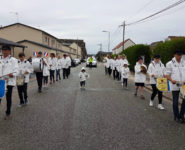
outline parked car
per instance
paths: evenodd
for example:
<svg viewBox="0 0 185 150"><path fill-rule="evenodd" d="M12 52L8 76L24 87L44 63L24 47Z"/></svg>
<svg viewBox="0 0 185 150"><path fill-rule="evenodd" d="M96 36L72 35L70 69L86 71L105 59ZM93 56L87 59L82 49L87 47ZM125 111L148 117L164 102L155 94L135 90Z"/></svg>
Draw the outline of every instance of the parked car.
<svg viewBox="0 0 185 150"><path fill-rule="evenodd" d="M97 61L95 57L91 57L93 58L92 66L94 67L97 67ZM88 57L86 61L86 67L89 67L89 63L90 65L89 61L90 57Z"/></svg>
<svg viewBox="0 0 185 150"><path fill-rule="evenodd" d="M81 64L81 63L80 59L76 58L75 60L74 58L74 62L76 66L80 64Z"/></svg>

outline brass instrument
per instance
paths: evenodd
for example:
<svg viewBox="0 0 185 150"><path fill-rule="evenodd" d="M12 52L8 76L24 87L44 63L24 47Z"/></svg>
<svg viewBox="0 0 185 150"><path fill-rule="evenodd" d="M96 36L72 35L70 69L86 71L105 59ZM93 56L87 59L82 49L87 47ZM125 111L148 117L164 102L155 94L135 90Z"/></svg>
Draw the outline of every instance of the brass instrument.
<svg viewBox="0 0 185 150"><path fill-rule="evenodd" d="M147 74L147 70L145 66L141 66L141 71L143 74Z"/></svg>

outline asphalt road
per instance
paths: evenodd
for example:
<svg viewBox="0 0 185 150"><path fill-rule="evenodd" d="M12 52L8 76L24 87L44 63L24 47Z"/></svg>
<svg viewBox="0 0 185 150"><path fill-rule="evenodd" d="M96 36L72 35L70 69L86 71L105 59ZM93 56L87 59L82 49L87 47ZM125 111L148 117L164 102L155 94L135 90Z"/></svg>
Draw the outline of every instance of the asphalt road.
<svg viewBox="0 0 185 150"><path fill-rule="evenodd" d="M30 103L27 107L19 108L17 107L18 99L16 88L14 88L12 115L12 119L4 121L3 117L5 109L5 99L0 107L0 150L158 150L185 150L185 125L179 124L173 121L172 108L171 103L167 101L164 101L165 111L160 111L154 107L155 108L149 108L148 104L150 96L150 92L146 92L146 100L142 100L138 97L134 97L134 88L133 83L129 82L129 90L123 90L119 82L115 82L112 78L104 75L104 68L101 64L97 69L87 70L90 75L87 85L86 90L81 90L79 87L78 73L81 66L72 69L72 73L69 79L58 82L50 86L48 90L44 90L41 94L37 93L37 87L35 81L31 82L29 86L29 97Z"/></svg>

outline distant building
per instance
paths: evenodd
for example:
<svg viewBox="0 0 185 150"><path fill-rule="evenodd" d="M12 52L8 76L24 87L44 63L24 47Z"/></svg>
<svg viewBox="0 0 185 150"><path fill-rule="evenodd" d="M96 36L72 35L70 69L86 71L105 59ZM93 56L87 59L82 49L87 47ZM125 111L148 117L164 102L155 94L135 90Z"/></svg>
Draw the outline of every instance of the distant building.
<svg viewBox="0 0 185 150"><path fill-rule="evenodd" d="M166 40L168 41L178 39L185 39L185 36L168 36L168 38Z"/></svg>
<svg viewBox="0 0 185 150"><path fill-rule="evenodd" d="M25 46L26 46L25 51L26 56L28 57L33 55L33 52L41 51L43 52L54 53L57 55L63 55L64 53L69 54L70 54L72 58L77 58L79 54L80 56L81 54L81 50L77 55L77 50L78 46L74 46L74 44L71 46L63 45L58 38L42 30L23 24L19 23L14 23L16 24L13 24L6 26L0 28L0 37L4 38L11 41L16 42ZM18 57L18 53L22 51L23 50L19 48L15 48L15 50L14 57Z"/></svg>
<svg viewBox="0 0 185 150"><path fill-rule="evenodd" d="M114 54L118 54L122 52L123 46L123 42L119 43L113 50L112 53ZM135 44L131 39L127 39L126 41L125 39L124 46L124 50L128 48L129 47L136 45Z"/></svg>
<svg viewBox="0 0 185 150"><path fill-rule="evenodd" d="M158 42L154 42L150 44L150 50L151 48L152 52L159 43L163 43L163 41L156 41Z"/></svg>

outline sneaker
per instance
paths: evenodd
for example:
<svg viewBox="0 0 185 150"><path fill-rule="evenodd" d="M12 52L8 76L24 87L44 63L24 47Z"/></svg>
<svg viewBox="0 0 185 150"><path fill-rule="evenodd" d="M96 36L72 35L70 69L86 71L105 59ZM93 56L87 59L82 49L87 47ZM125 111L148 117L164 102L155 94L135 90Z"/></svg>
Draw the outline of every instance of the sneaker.
<svg viewBox="0 0 185 150"><path fill-rule="evenodd" d="M154 106L153 102L154 101L150 100L149 106L152 107Z"/></svg>
<svg viewBox="0 0 185 150"><path fill-rule="evenodd" d="M158 107L157 108L161 110L164 110L165 109L162 104L158 104Z"/></svg>
<svg viewBox="0 0 185 150"><path fill-rule="evenodd" d="M123 83L120 84L123 86Z"/></svg>
<svg viewBox="0 0 185 150"><path fill-rule="evenodd" d="M27 99L25 103L25 105L28 105L29 104L29 100Z"/></svg>
<svg viewBox="0 0 185 150"><path fill-rule="evenodd" d="M19 108L23 107L24 104L19 104L18 106Z"/></svg>

